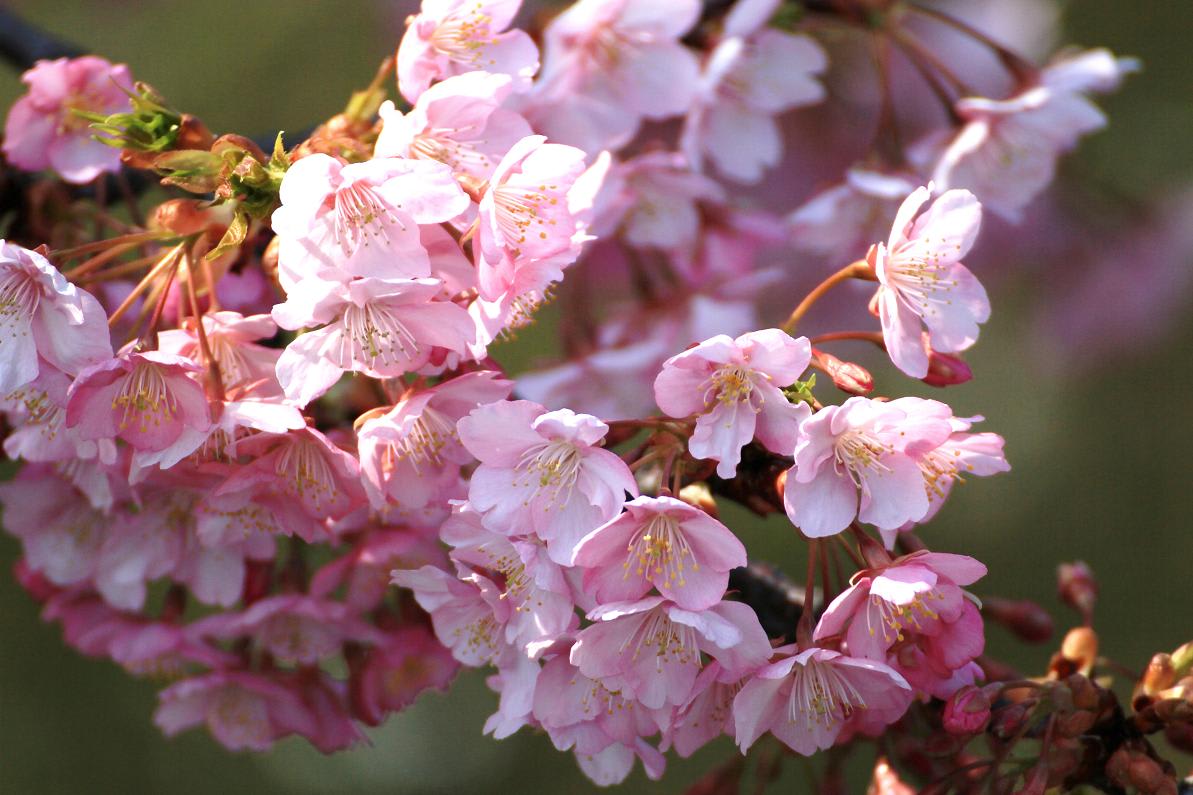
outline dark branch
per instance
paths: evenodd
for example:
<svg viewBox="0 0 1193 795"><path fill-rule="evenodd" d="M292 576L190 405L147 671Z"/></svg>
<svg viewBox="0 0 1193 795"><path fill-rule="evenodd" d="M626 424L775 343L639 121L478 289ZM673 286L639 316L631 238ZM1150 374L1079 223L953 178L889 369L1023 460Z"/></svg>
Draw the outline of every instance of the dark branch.
<svg viewBox="0 0 1193 795"><path fill-rule="evenodd" d="M83 55L84 51L72 43L58 38L25 21L8 9L0 7L0 56L13 67L22 71L29 69L39 60Z"/></svg>

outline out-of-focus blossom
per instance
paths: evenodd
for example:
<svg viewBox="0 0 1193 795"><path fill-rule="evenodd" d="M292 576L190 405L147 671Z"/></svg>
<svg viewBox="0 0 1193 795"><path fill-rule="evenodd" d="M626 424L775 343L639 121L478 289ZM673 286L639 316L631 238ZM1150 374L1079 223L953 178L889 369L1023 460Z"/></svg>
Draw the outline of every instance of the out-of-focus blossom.
<svg viewBox="0 0 1193 795"><path fill-rule="evenodd" d="M66 181L79 184L90 182L105 172L117 172L120 167L120 149L94 140L89 121L75 112L93 113L105 116L125 110L130 106L129 93L132 89L132 78L126 65L114 65L104 59L90 56L39 61L21 77L30 91L13 104L6 121L3 148L6 159L15 166L30 171L52 169Z"/></svg>
<svg viewBox="0 0 1193 795"><path fill-rule="evenodd" d="M1058 156L1074 148L1081 137L1104 128L1106 116L1086 97L1086 93L1115 91L1124 76L1140 68L1136 59L1115 57L1106 49L1097 49L1063 56L1041 70L1037 82L1004 101L975 97L959 100L956 111L968 122L944 147L930 173L941 190L964 188L976 193L986 207L1009 220L1016 221L1028 203L1053 181ZM933 139L921 143L919 157L922 161L935 149Z"/></svg>
<svg viewBox="0 0 1193 795"><path fill-rule="evenodd" d="M825 89L814 77L827 68L827 56L818 44L807 35L788 33L764 26L780 4L777 0L746 0L735 5L726 18L723 33L725 38L714 48L705 65L697 94L688 113L680 146L693 164L700 164L706 154L723 174L739 182L755 183L782 158L783 146L775 116L789 109L818 102L825 97Z"/></svg>
<svg viewBox="0 0 1193 795"><path fill-rule="evenodd" d="M699 18L700 6L698 0L579 0L553 19L544 32L543 70L524 110L533 126L555 140L594 152L623 145L634 135L642 119L660 119L685 113L697 89L699 68L695 54L678 41Z"/></svg>

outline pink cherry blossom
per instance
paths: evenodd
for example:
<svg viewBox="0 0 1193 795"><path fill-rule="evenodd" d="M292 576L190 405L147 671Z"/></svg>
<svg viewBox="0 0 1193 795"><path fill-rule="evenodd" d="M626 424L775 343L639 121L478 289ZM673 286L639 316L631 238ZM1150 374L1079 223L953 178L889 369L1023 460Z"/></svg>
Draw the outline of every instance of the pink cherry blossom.
<svg viewBox="0 0 1193 795"><path fill-rule="evenodd" d="M219 671L182 680L161 692L153 721L168 737L204 723L215 739L230 750L268 750L276 740L293 733L311 736L316 732L316 720L295 691L263 676L247 672Z"/></svg>
<svg viewBox="0 0 1193 795"><path fill-rule="evenodd" d="M767 730L796 753L807 756L832 746L843 730L860 718L883 725L892 723L901 717L911 703L911 688L899 674L884 664L814 647L796 653L794 645L775 650L783 657L759 670L743 687L734 700L733 710L737 744L746 752Z"/></svg>
<svg viewBox="0 0 1193 795"><path fill-rule="evenodd" d="M598 785L607 786L618 783L628 775L636 757L642 760L648 776L656 780L662 773L664 762L662 755L643 739L658 733L669 721L669 710L649 708L605 687L601 683L586 676L562 653L545 663L537 680L533 698L533 716L547 733L558 750L573 750L585 774Z"/></svg>
<svg viewBox="0 0 1193 795"><path fill-rule="evenodd" d="M747 564L745 547L724 525L701 510L669 496L635 498L626 504L626 512L588 534L577 544L574 565L585 569L584 586L600 603L631 601L645 596L653 585L664 596L687 610L704 610L721 601L727 587L729 570Z"/></svg>
<svg viewBox="0 0 1193 795"><path fill-rule="evenodd" d="M430 276L429 258L421 242L418 224L436 224L450 220L468 209L469 200L454 179L450 166L435 161L385 157L347 165L325 154L312 154L297 161L286 173L280 188L281 205L270 219L279 240L278 279L288 293L307 277L342 282L353 276L400 279Z"/></svg>
<svg viewBox="0 0 1193 795"><path fill-rule="evenodd" d="M940 636L960 618L967 603L962 587L972 584L986 574L986 567L971 557L944 553L920 552L899 558L882 568L864 570L852 585L829 605L815 629L814 638L818 641L841 634L851 655L884 662L892 648L901 643L914 643L918 636ZM976 643L966 642L967 662L981 652L981 634Z"/></svg>
<svg viewBox="0 0 1193 795"><path fill-rule="evenodd" d="M67 428L77 428L81 439L122 439L137 451L153 452L167 449L185 435L197 446L210 428L211 418L203 389L193 375L203 370L190 359L157 351L128 352L84 369L69 390L66 421Z"/></svg>
<svg viewBox="0 0 1193 795"><path fill-rule="evenodd" d="M37 461L73 462L74 475L84 475L84 462L115 463L117 456L116 444L111 440L93 440L81 438L77 428L66 428L67 394L74 379L43 360L40 364L38 376L28 383L7 393L0 402L0 407L7 415L12 431L4 440L3 449L10 458ZM100 477L99 481L107 482L107 477Z"/></svg>
<svg viewBox="0 0 1193 795"><path fill-rule="evenodd" d="M483 72L473 72L446 79L420 95L412 110L403 115L389 100L380 107L383 126L375 146L375 157L402 157L432 160L446 163L456 175L470 177L480 182L488 179L504 155L520 140L532 134L529 124L517 114L500 106L514 86L508 76Z"/></svg>
<svg viewBox="0 0 1193 795"><path fill-rule="evenodd" d="M642 118L660 119L681 114L688 108L697 86L700 71L694 53L678 41L696 23L701 8L697 0L579 0L553 19L544 32L544 66L526 111L533 126L552 138L593 152L622 146L632 138Z"/></svg>
<svg viewBox="0 0 1193 795"><path fill-rule="evenodd" d="M688 113L680 145L690 161L698 166L707 154L721 173L738 182L755 183L782 159L782 140L775 116L789 109L822 101L826 91L814 77L827 68L827 57L819 45L807 35L787 33L765 26L780 4L777 0L737 3L725 19L724 39L714 48L705 65L696 99Z"/></svg>
<svg viewBox="0 0 1193 795"><path fill-rule="evenodd" d="M726 601L704 611L685 610L657 595L636 601L612 603L595 608L588 616L594 623L579 632L569 658L587 677L599 681L610 691L617 691L652 709L683 704L688 700L702 664L702 654L707 654L719 661L726 672L740 672L761 665L770 655L771 647L752 609L740 603Z"/></svg>
<svg viewBox="0 0 1193 795"><path fill-rule="evenodd" d="M689 700L676 709L664 734L663 751L673 746L681 757L689 757L697 750L722 734L732 737L736 734L733 716L733 700L747 680L748 674L727 683L720 663L713 660L698 675ZM759 662L759 668L768 661L764 659Z"/></svg>
<svg viewBox="0 0 1193 795"><path fill-rule="evenodd" d="M931 199L932 185L915 190L900 207L887 245L879 244L871 250L872 261L880 286L875 297L887 350L894 364L909 376L921 378L928 374L928 357L921 335L926 326L932 349L948 353L965 350L977 342L979 325L989 319L990 305L984 288L960 261L971 249L981 221L981 206L969 191L951 190L939 196L921 215L921 208Z"/></svg>
<svg viewBox="0 0 1193 795"><path fill-rule="evenodd" d="M512 540L486 529L478 513L462 505L441 527L440 534L444 542L453 547L450 554L460 577L469 580L475 575L493 583L501 604L494 610L496 618L505 625L505 643L532 655L578 626L571 590L560 566L549 558L543 545L529 540ZM481 585L482 594L488 595L487 585Z"/></svg>
<svg viewBox="0 0 1193 795"><path fill-rule="evenodd" d="M238 441L238 453L251 462L236 467L200 506L200 532L218 538L264 534L293 534L310 541L328 536L327 521L345 517L366 503L357 459L314 428L304 428L283 434L261 433Z"/></svg>
<svg viewBox="0 0 1193 795"><path fill-rule="evenodd" d="M79 184L90 182L104 172L117 172L120 167L120 149L94 140L89 121L77 115L75 111L108 115L129 109L130 103L128 92L132 90L132 78L126 65L116 65L96 56L39 61L22 75L22 80L29 88L29 92L14 103L6 120L3 151L9 163L28 171L52 169L66 181Z"/></svg>
<svg viewBox="0 0 1193 795"><path fill-rule="evenodd" d="M508 397L512 384L491 371L481 371L462 375L427 389L407 393L390 410L359 423L357 437L365 488L374 507L380 508L391 502L415 509L423 507L442 491L441 484L445 477L454 483L460 466L471 462L472 457L461 445L456 429L457 421L480 405L494 402Z"/></svg>
<svg viewBox="0 0 1193 795"><path fill-rule="evenodd" d="M1018 221L1025 206L1053 181L1059 155L1074 148L1081 137L1104 128L1107 119L1085 94L1115 90L1125 75L1139 69L1136 59L1116 57L1103 48L1063 56L1040 71L1037 82L1004 101L975 97L959 100L955 109L967 122L944 147L931 176L941 189L965 188L974 191L992 211L1009 220ZM919 148L932 151L934 141L927 141Z"/></svg>
<svg viewBox="0 0 1193 795"><path fill-rule="evenodd" d="M452 302L439 300L443 282L431 278L390 280L364 278L345 283L331 283L308 279L292 291L285 303L274 306L273 317L283 329L328 324L299 336L281 353L275 370L287 397L302 407L327 391L345 371L359 371L376 378L395 377L427 365L435 347L463 353L475 336L475 328L467 312Z"/></svg>
<svg viewBox="0 0 1193 795"><path fill-rule="evenodd" d="M456 660L468 666L477 667L491 662L504 649L504 623L498 618L508 618L508 609L501 604L499 589L490 579L475 574L466 581L429 564L416 570L395 570L392 574L393 584L410 589L421 608L429 613L438 641L451 650Z"/></svg>
<svg viewBox="0 0 1193 795"><path fill-rule="evenodd" d="M407 29L398 50L397 69L399 88L403 96L412 103L416 102L434 81L469 72L480 71L511 76L519 87L526 87L538 69L538 50L531 38L522 30L507 30L521 4L521 0L423 0L420 13L409 18Z"/></svg>
<svg viewBox="0 0 1193 795"><path fill-rule="evenodd" d="M689 449L697 458L711 458L718 461L717 474L724 478L733 477L740 459L740 449L756 437L770 450L786 455L794 446L798 426L810 411L805 403L792 404L779 389L795 382L809 364L811 353L807 338L793 339L778 328L746 333L734 339L724 335L717 335L667 360L654 384L656 402L666 415L679 418L698 415L695 431L689 442Z"/></svg>
<svg viewBox="0 0 1193 795"><path fill-rule="evenodd" d="M699 237L701 223L700 202L725 203L725 190L716 182L705 176L692 172L683 157L677 153L651 152L628 161L621 166L620 175L624 182L622 202L628 203L622 222L624 239L633 246L674 249L689 245Z"/></svg>
<svg viewBox="0 0 1193 795"><path fill-rule="evenodd" d="M58 370L73 376L86 367L110 358L112 350L104 310L93 296L72 284L41 254L0 240L0 395L4 395L34 380L41 369L39 361L43 359Z"/></svg>
<svg viewBox="0 0 1193 795"><path fill-rule="evenodd" d="M579 251L573 251L578 226L568 196L584 170L585 152L573 147L546 143L544 136L528 136L515 143L498 165L480 202L476 236L479 276L482 297L495 300L501 292L498 280L502 270L516 267L520 260L539 261L569 252L573 260Z"/></svg>
<svg viewBox="0 0 1193 795"><path fill-rule="evenodd" d="M824 407L801 424L799 441L794 448L795 465L788 471L783 499L788 517L805 535L814 538L832 535L844 530L855 519L889 530L922 518L930 508L922 473L916 460L905 448L914 444L927 447L941 444L953 430L947 420L922 416L911 419L906 412L892 405L854 396L841 405Z"/></svg>
<svg viewBox="0 0 1193 795"><path fill-rule="evenodd" d="M638 496L637 484L625 463L613 453L596 446L609 430L598 418L565 410L546 412L542 406L526 401L504 401L480 407L457 423L461 442L481 463L471 477L468 502L484 514L485 525L504 534L534 534L547 543L551 558L562 565L571 564L577 542L587 533L617 515L627 493Z"/></svg>

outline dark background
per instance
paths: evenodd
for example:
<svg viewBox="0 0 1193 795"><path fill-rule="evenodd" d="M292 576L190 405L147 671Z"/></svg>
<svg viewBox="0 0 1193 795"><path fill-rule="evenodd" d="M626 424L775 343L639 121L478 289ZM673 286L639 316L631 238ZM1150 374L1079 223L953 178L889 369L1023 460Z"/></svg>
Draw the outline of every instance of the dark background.
<svg viewBox="0 0 1193 795"><path fill-rule="evenodd" d="M1193 326L1186 311L1156 316L1156 328L1122 343L1116 356L1086 355L1097 338L1040 339L1041 289L1063 296L1065 284L1085 263L1016 262L992 279L995 315L969 359L979 377L945 396L960 414L981 412L1006 439L1013 472L964 486L924 536L933 547L975 555L991 567L979 593L1035 598L1054 612L1060 627L1075 619L1054 601L1055 563L1084 557L1100 575L1102 591L1097 617L1104 653L1138 670L1156 650L1168 650L1193 637L1191 486L1193 443ZM67 649L8 574L19 545L5 535L0 538L0 791L10 793L124 792L255 793L583 792L590 789L569 755L555 752L544 737L524 733L499 743L480 736L481 724L496 702L476 673L461 677L448 697L433 693L371 734L372 746L327 758L293 739L264 755L229 754L199 731L168 741L150 723L156 683L133 680L113 664L85 659ZM341 109L350 91L367 83L381 57L395 44L413 2L170 0L36 0L8 3L16 12L114 61L123 61L179 107L202 117L213 130L249 133L303 129ZM1063 6L1064 40L1140 56L1146 69L1105 102L1111 128L1087 141L1066 167L1095 175L1108 190L1146 201L1179 189L1193 178L1193 69L1187 44L1193 29L1193 5L1175 0L1075 0ZM790 527L781 517L764 524L729 510L724 519L744 537L753 555L798 571ZM652 784L637 770L621 792L679 792L734 749L723 740L686 762L674 759L663 784ZM1154 241L1144 240L1123 255L1120 277L1106 287L1130 301ZM1017 647L1000 628L989 628L989 646L1028 670L1041 670L1051 649ZM15 74L0 74L0 105L6 107L21 91ZM546 352L528 347L530 335L505 357L515 363ZM1188 282L1187 273L1172 271L1172 290Z"/></svg>

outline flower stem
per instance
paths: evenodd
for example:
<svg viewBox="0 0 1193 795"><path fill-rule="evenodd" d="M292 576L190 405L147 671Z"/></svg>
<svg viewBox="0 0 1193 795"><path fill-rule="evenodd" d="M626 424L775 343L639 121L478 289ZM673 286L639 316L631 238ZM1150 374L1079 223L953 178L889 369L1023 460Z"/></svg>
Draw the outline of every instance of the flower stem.
<svg viewBox="0 0 1193 795"><path fill-rule="evenodd" d="M805 297L793 311L783 325L782 330L789 334L793 333L798 323L812 306L836 285L850 279L875 280L874 272L870 265L864 260L858 260L846 266L828 277L810 292Z"/></svg>

